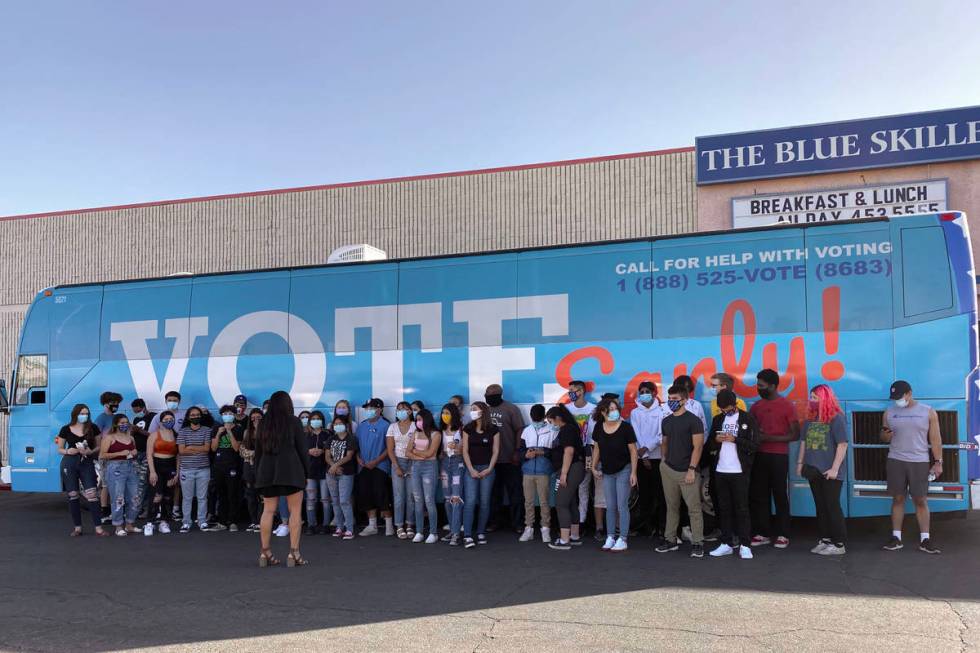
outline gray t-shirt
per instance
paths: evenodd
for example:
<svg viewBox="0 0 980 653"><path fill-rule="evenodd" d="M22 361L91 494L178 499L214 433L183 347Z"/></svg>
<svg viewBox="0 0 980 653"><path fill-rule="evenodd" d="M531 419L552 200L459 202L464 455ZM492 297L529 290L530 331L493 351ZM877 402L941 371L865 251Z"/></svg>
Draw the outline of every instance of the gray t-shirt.
<svg viewBox="0 0 980 653"><path fill-rule="evenodd" d="M801 446L805 446L803 463L813 467L824 473L832 467L836 454L837 444L848 442L845 417L841 414L837 414L829 423L808 420L804 422L801 437ZM836 480L846 480L846 456L838 471Z"/></svg>
<svg viewBox="0 0 980 653"><path fill-rule="evenodd" d="M519 408L510 402L504 401L499 405L495 407L489 407L489 420L500 430L500 439L498 457L498 463L513 463L512 457L518 446L517 439L525 426L522 415Z"/></svg>
<svg viewBox="0 0 980 653"><path fill-rule="evenodd" d="M893 435L889 449L888 458L906 462L930 462L928 438L929 418L932 408L925 404L916 402L912 405L901 409L893 404L886 409L885 413L888 425L893 431Z"/></svg>

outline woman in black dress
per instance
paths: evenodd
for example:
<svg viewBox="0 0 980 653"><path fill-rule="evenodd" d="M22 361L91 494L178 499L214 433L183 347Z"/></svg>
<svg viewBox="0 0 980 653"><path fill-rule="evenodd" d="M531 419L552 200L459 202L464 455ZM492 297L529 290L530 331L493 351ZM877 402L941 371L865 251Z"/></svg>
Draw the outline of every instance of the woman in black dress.
<svg viewBox="0 0 980 653"><path fill-rule="evenodd" d="M258 425L254 460L256 480L255 487L263 499L263 511L260 524L261 546L259 566L263 567L278 564L278 560L271 554L270 543L273 519L279 497L286 496L289 511L290 552L287 559L287 566L301 566L309 563L299 553L302 523L302 500L309 469L308 449L304 429L299 419L294 414L294 408L290 396L285 391L277 391L270 397L268 410Z"/></svg>

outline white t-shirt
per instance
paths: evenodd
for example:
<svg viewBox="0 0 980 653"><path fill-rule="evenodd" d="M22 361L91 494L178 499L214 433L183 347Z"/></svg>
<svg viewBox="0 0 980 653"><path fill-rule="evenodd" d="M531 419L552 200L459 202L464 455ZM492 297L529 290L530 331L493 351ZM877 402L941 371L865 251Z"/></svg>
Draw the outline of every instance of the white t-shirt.
<svg viewBox="0 0 980 653"><path fill-rule="evenodd" d="M447 428L443 432L443 438L442 443L444 452L447 457L458 456L462 456L462 449L460 445L461 441L461 430L453 432Z"/></svg>
<svg viewBox="0 0 980 653"><path fill-rule="evenodd" d="M742 473L742 468L738 456L735 442L722 442L719 454L719 458L716 471L723 473ZM738 437L738 425L739 413L737 412L731 415L726 415L723 422L722 431L726 434L730 434ZM715 433L710 436L714 437Z"/></svg>
<svg viewBox="0 0 980 653"><path fill-rule="evenodd" d="M593 442L592 433L596 423L590 418L595 409L595 404L587 402L583 407L579 408L573 403L564 404L576 420L583 438L583 443L590 446ZM590 451L587 456L592 456Z"/></svg>
<svg viewBox="0 0 980 653"><path fill-rule="evenodd" d="M396 458L405 458L407 454L407 449L409 444L415 433L416 429L414 422L410 422L408 432L403 435L397 422L390 424L385 437L394 439L394 447Z"/></svg>

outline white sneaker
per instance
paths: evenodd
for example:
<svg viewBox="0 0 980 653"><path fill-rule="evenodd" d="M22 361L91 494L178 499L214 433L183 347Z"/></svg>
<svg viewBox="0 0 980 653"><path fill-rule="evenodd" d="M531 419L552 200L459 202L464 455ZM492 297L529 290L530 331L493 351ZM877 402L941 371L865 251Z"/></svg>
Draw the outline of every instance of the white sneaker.
<svg viewBox="0 0 980 653"><path fill-rule="evenodd" d="M688 542L692 542L693 535L690 526L685 526L682 528L681 539Z"/></svg>
<svg viewBox="0 0 980 653"><path fill-rule="evenodd" d="M389 537L395 535L395 529L393 523L390 521L386 521L385 536Z"/></svg>
<svg viewBox="0 0 980 653"><path fill-rule="evenodd" d="M161 534L171 534L171 529L169 525L166 521L161 521L159 524L158 529Z"/></svg>
<svg viewBox="0 0 980 653"><path fill-rule="evenodd" d="M547 543L551 543L550 528L545 527L541 527L541 534L542 542Z"/></svg>
<svg viewBox="0 0 980 653"><path fill-rule="evenodd" d="M363 537L368 536L376 535L378 532L376 525L370 524L360 531L359 536Z"/></svg>
<svg viewBox="0 0 980 653"><path fill-rule="evenodd" d="M826 556L836 556L843 555L847 552L844 546L838 546L834 544L827 544L823 550L819 552L819 555Z"/></svg>
<svg viewBox="0 0 980 653"><path fill-rule="evenodd" d="M154 527L152 522L148 522L143 529L143 535L148 537L154 535Z"/></svg>
<svg viewBox="0 0 980 653"><path fill-rule="evenodd" d="M273 532L274 535L278 537L284 537L289 535L289 527L285 524L280 524Z"/></svg>
<svg viewBox="0 0 980 653"><path fill-rule="evenodd" d="M203 521L205 522L199 522L198 527L201 532L206 532L210 527L208 523L209 522Z"/></svg>
<svg viewBox="0 0 980 653"><path fill-rule="evenodd" d="M627 541L621 537L616 540L614 546L610 550L613 552L622 552L628 549Z"/></svg>
<svg viewBox="0 0 980 653"><path fill-rule="evenodd" d="M601 550L608 551L613 548L617 540L612 536L607 536Z"/></svg>
<svg viewBox="0 0 980 653"><path fill-rule="evenodd" d="M709 551L709 556L714 557L719 557L731 555L735 552L729 544L722 543L717 547L710 552Z"/></svg>
<svg viewBox="0 0 980 653"><path fill-rule="evenodd" d="M443 531L448 532L452 529L451 528L449 524L445 524L442 528Z"/></svg>
<svg viewBox="0 0 980 653"><path fill-rule="evenodd" d="M742 559L753 559L753 554L750 547L743 545L739 547L739 557Z"/></svg>
<svg viewBox="0 0 980 653"><path fill-rule="evenodd" d="M425 540L426 545L427 544L434 544L438 542L439 538L437 534L433 533L431 533Z"/></svg>
<svg viewBox="0 0 980 653"><path fill-rule="evenodd" d="M816 554L820 554L828 545L828 543L820 540L817 545L810 550L810 552Z"/></svg>
<svg viewBox="0 0 980 653"><path fill-rule="evenodd" d="M421 543L425 540L425 536L420 532L415 535L415 536L412 541L414 543Z"/></svg>
<svg viewBox="0 0 980 653"><path fill-rule="evenodd" d="M534 535L533 528L529 527L526 527L519 538L519 542L528 542L532 540Z"/></svg>

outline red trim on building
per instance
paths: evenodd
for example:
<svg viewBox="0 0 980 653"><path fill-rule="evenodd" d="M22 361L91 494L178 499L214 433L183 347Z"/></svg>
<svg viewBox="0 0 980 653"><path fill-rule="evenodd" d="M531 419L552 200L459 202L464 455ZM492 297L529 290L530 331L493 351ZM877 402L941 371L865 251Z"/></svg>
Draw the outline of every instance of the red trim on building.
<svg viewBox="0 0 980 653"><path fill-rule="evenodd" d="M85 213L142 208L166 205L282 194L289 193L415 181L485 174L574 165L695 151L693 146L633 153L509 166L462 171L399 177L381 179L248 192L157 201L120 205L17 215L0 217L0 221L62 216Z"/></svg>

